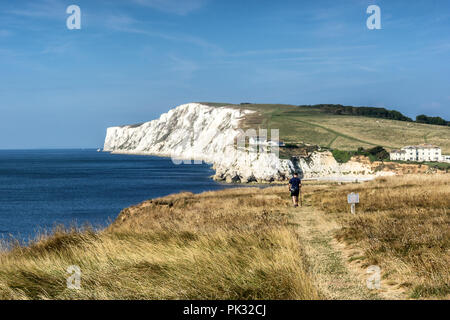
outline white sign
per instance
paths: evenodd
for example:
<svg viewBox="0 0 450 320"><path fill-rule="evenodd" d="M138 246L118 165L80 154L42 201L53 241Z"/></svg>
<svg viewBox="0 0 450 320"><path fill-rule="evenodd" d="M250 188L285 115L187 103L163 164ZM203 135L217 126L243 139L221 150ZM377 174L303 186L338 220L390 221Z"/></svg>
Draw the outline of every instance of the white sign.
<svg viewBox="0 0 450 320"><path fill-rule="evenodd" d="M353 193L353 192L349 194L348 195L348 203L351 204L359 203L359 194L357 193Z"/></svg>

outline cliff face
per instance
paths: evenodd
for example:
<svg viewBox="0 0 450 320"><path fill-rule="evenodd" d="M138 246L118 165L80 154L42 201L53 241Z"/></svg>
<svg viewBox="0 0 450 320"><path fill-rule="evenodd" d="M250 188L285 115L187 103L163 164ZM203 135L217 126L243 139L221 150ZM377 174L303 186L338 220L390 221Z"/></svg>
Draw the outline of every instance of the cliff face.
<svg viewBox="0 0 450 320"><path fill-rule="evenodd" d="M181 161L195 163L195 160L202 160L212 164L216 172L214 179L230 182L247 182L256 181L261 182L282 181L289 177L295 170L302 171L304 178L356 179L367 179L375 176L369 165L353 161L343 164L338 164L330 152L315 152L308 161L302 158L295 164L288 160L279 159L274 153L256 153L244 148L236 148L236 139L243 133L238 129L242 118L253 111L222 107L213 107L196 103L191 103L177 107L162 115L158 119L138 125L115 127L108 128L103 150L118 153L144 154L171 157L177 163Z"/></svg>

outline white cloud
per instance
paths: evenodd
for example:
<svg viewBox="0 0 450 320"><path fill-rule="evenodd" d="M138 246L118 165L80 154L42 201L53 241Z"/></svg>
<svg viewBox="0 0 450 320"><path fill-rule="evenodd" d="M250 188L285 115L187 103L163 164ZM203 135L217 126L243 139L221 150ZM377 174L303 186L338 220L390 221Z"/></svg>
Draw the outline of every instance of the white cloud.
<svg viewBox="0 0 450 320"><path fill-rule="evenodd" d="M119 24L113 24L109 26L116 31L138 34L151 37L155 37L171 41L188 43L208 50L212 54L223 54L223 50L219 47L214 44L207 41L203 39L198 37L185 34L173 34L165 32L161 32L156 30L150 30L143 27L142 26L136 27L129 23L123 23Z"/></svg>
<svg viewBox="0 0 450 320"><path fill-rule="evenodd" d="M17 8L17 9L5 11L5 13L20 16L32 18L47 18L54 19L56 18L61 19L65 18L65 11L66 7L59 1L55 0L44 0L42 1L37 1L28 3L24 6Z"/></svg>
<svg viewBox="0 0 450 320"><path fill-rule="evenodd" d="M61 44L54 44L46 46L41 52L41 54L64 54L69 51L70 51L71 47L71 44L69 43L63 43Z"/></svg>
<svg viewBox="0 0 450 320"><path fill-rule="evenodd" d="M170 70L176 73L182 74L185 78L191 78L194 72L198 70L199 68L198 64L190 60L171 54L168 56L171 61L171 65Z"/></svg>
<svg viewBox="0 0 450 320"><path fill-rule="evenodd" d="M324 47L314 48L316 47L294 48L285 48L265 49L237 52L229 55L238 57L242 56L265 55L291 54L316 53L327 53L329 54L344 51L352 51L358 49L364 49L373 48L375 45L362 45L358 46L344 46Z"/></svg>
<svg viewBox="0 0 450 320"><path fill-rule="evenodd" d="M10 31L6 30L4 30L0 29L0 37L6 37L12 35L12 33Z"/></svg>
<svg viewBox="0 0 450 320"><path fill-rule="evenodd" d="M442 104L438 102L434 101L432 102L428 105L428 106L433 109L438 109L442 107Z"/></svg>
<svg viewBox="0 0 450 320"><path fill-rule="evenodd" d="M134 2L140 5L151 7L158 10L169 13L180 15L186 15L203 7L209 0L134 0Z"/></svg>
<svg viewBox="0 0 450 320"><path fill-rule="evenodd" d="M106 18L100 19L99 20L103 21L104 25L107 27L115 29L120 31L125 28L129 27L139 22L132 17L128 15L107 15Z"/></svg>
<svg viewBox="0 0 450 320"><path fill-rule="evenodd" d="M370 67L361 65L358 65L357 68L363 71L370 72L380 72L380 70L375 68Z"/></svg>

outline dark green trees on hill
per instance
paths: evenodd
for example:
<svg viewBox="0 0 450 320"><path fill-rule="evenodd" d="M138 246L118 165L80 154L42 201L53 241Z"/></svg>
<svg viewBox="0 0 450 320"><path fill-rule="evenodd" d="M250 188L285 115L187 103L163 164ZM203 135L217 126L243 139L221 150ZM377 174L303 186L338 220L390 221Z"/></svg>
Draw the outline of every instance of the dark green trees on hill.
<svg viewBox="0 0 450 320"><path fill-rule="evenodd" d="M362 116L379 118L411 122L414 122L414 120L404 115L400 112L395 110L388 110L384 108L370 107L363 107L345 106L338 104L316 104L318 105L307 106L303 106L306 107L315 108L326 113L338 115L347 115ZM445 120L440 117L429 117L425 115L420 115L416 117L416 123L421 123L437 125L450 125L450 122Z"/></svg>
<svg viewBox="0 0 450 320"><path fill-rule="evenodd" d="M310 107L319 109L324 112L333 114L342 115L351 115L373 117L382 118L394 120L405 121L414 121L410 118L405 116L401 113L397 111L393 110L388 110L384 108L370 107L359 107L347 106L331 104L317 104Z"/></svg>
<svg viewBox="0 0 450 320"><path fill-rule="evenodd" d="M429 117L425 115L418 115L416 118L416 122L421 123L439 125L444 125L448 126L450 125L450 121L447 121L440 117Z"/></svg>

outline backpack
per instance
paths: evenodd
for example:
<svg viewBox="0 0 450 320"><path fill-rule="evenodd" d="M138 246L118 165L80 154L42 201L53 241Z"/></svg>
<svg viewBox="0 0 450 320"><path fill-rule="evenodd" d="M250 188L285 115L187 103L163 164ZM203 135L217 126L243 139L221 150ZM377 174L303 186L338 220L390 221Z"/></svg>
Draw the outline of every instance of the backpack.
<svg viewBox="0 0 450 320"><path fill-rule="evenodd" d="M299 191L299 186L301 182L301 180L297 178L299 180L299 184L295 185L291 184L290 190L291 192L295 192Z"/></svg>

